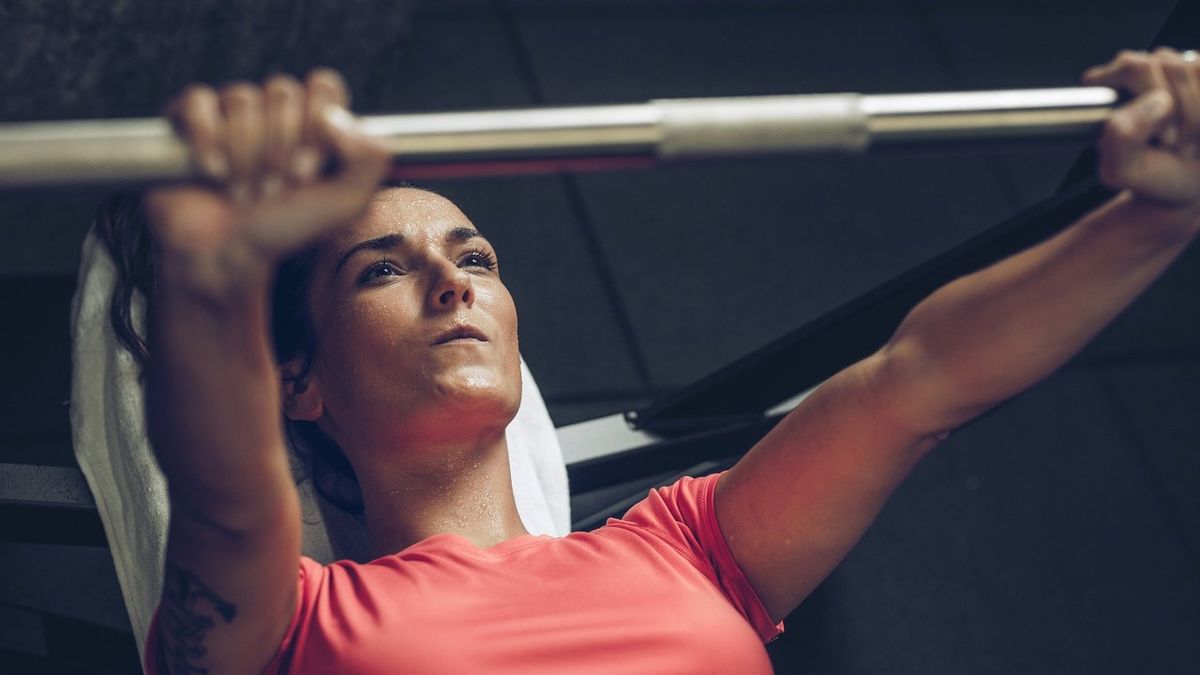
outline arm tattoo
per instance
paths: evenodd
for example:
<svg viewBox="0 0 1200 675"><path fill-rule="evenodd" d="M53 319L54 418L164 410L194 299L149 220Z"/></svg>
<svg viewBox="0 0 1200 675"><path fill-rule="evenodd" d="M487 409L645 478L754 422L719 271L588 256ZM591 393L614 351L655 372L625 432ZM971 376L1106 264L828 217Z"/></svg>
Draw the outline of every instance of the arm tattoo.
<svg viewBox="0 0 1200 675"><path fill-rule="evenodd" d="M228 624L236 618L237 607L219 596L191 572L167 561L165 571L163 599L160 610L160 637L157 658L160 672L178 675L202 675L208 673L208 669L197 664L207 653L205 642L208 632L217 625L217 616Z"/></svg>

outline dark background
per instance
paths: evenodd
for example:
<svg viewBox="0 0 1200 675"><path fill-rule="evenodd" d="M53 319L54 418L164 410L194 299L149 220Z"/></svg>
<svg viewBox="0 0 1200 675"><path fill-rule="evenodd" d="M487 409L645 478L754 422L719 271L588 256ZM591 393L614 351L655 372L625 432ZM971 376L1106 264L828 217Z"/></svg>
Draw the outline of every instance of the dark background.
<svg viewBox="0 0 1200 675"><path fill-rule="evenodd" d="M659 97L849 91L885 92L1073 85L1085 67L1109 59L1119 48L1149 46L1176 3L1163 0L1013 1L462 0L414 2L5 0L0 6L0 121L154 115L172 93L194 78L214 82L329 64L346 72L361 113L635 101ZM1200 672L1200 394L1200 252L1194 246L1150 291L1056 376L953 435L909 480L845 564L787 621L788 631L769 648L780 673L1057 673ZM830 311L1054 192L1081 148L1063 144L1003 150L747 160L616 173L437 182L498 246L506 280L520 310L522 347L558 426L641 406ZM80 243L100 190L0 192L0 373L0 462L70 467L68 310ZM39 543L27 535L0 542L0 672L133 672L137 664L110 559L102 547Z"/></svg>

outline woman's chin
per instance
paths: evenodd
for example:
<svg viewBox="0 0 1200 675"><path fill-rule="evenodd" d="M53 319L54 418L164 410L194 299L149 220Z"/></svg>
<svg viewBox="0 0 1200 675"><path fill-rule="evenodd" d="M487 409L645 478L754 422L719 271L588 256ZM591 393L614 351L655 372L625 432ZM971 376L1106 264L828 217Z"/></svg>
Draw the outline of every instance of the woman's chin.
<svg viewBox="0 0 1200 675"><path fill-rule="evenodd" d="M494 411L498 413L507 413L510 409L514 415L519 402L520 390L494 369L480 366L463 366L438 374L435 384L440 404L459 413L467 410L481 412Z"/></svg>

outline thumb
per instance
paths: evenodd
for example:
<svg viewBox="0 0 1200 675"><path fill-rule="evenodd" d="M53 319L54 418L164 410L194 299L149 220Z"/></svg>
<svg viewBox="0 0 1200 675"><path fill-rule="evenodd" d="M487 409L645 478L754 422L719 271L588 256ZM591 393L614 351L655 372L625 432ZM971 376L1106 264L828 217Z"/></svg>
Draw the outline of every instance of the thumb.
<svg viewBox="0 0 1200 675"><path fill-rule="evenodd" d="M331 178L338 183L368 185L374 188L382 178L390 159L390 153L381 141L365 135L357 119L343 107L330 105L322 111L317 131L324 141L333 151L337 164Z"/></svg>
<svg viewBox="0 0 1200 675"><path fill-rule="evenodd" d="M1105 184L1113 188L1127 187L1145 161L1147 154L1162 152L1150 145L1152 139L1169 131L1172 119L1172 99L1165 89L1153 89L1114 112L1106 125L1100 141L1100 175Z"/></svg>
<svg viewBox="0 0 1200 675"><path fill-rule="evenodd" d="M326 178L308 185L292 194L284 207L282 203L266 204L259 218L262 223L277 223L268 229L271 234L271 247L285 254L290 253L335 227L351 222L366 210L390 163L390 152L381 142L358 131L354 119L344 108L330 106L322 116L317 132L323 137L322 141L333 151L334 164ZM275 213L276 209L286 213Z"/></svg>
<svg viewBox="0 0 1200 675"><path fill-rule="evenodd" d="M253 219L263 230L265 248L282 255L290 254L332 229L350 222L364 213L390 163L390 152L381 142L360 132L356 119L341 105L331 104L319 109L312 132L319 143L331 151L333 163L325 177L296 191L285 201L269 202L261 205Z"/></svg>
<svg viewBox="0 0 1200 675"><path fill-rule="evenodd" d="M1156 88L1137 97L1127 108L1131 118L1128 130L1130 135L1130 139L1139 143L1147 143L1157 135L1165 131L1173 118L1172 114L1174 105L1172 98L1166 89Z"/></svg>

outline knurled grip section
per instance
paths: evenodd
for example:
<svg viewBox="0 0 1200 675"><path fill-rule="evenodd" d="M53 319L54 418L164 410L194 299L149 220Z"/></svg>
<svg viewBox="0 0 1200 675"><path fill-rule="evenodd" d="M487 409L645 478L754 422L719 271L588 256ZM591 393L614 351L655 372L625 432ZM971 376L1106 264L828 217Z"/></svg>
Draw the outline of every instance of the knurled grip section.
<svg viewBox="0 0 1200 675"><path fill-rule="evenodd" d="M660 110L661 139L658 148L659 157L665 159L743 154L764 154L803 151L861 152L867 148L870 140L866 116L860 104L861 94L841 94L694 99L665 99L651 102Z"/></svg>

